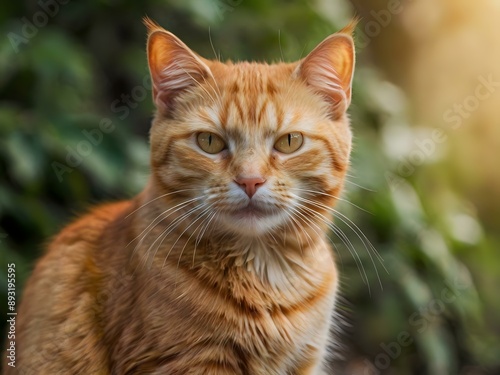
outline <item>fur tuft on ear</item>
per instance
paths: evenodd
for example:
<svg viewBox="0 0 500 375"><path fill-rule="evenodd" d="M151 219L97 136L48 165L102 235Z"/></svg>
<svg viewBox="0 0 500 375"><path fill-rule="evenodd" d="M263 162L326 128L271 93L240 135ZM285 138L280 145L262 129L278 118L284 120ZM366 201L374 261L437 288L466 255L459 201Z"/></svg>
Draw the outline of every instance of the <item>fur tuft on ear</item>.
<svg viewBox="0 0 500 375"><path fill-rule="evenodd" d="M351 23L339 32L328 37L319 44L309 55L299 62L299 64L294 73L295 76L301 78L317 92L323 95L332 105L332 114L334 118L339 118L345 113L351 101L352 81L354 72L355 60L355 49L352 34L357 22L355 19Z"/></svg>
<svg viewBox="0 0 500 375"><path fill-rule="evenodd" d="M146 27L148 31L148 36L152 34L155 31L159 31L163 30L164 32L164 29L160 26L157 23L147 16L146 16L144 17L143 18L143 22Z"/></svg>
<svg viewBox="0 0 500 375"><path fill-rule="evenodd" d="M345 34L351 37L352 38L354 34L355 30L357 26L360 21L360 18L357 16L352 19L351 20L345 27L340 30L337 34Z"/></svg>
<svg viewBox="0 0 500 375"><path fill-rule="evenodd" d="M145 18L144 22L148 29L148 62L153 84L153 99L156 106L161 113L166 114L173 108L176 97L183 92L202 82L212 75L208 65L208 61L202 58L192 51L179 39L176 36L162 28L149 18Z"/></svg>

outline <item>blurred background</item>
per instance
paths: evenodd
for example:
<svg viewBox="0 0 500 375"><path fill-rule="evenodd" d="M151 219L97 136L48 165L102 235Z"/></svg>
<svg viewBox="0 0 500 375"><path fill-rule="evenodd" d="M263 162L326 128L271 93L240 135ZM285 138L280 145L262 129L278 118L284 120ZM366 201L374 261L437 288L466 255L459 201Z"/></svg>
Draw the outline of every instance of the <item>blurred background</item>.
<svg viewBox="0 0 500 375"><path fill-rule="evenodd" d="M350 241L332 234L342 275L336 374L434 374L487 375L500 374L500 120L500 3L489 0L318 0L314 1L216 0L90 0L86 1L40 0L0 2L0 243L1 270L0 311L5 318L7 310L6 263L16 262L18 295L45 243L69 220L98 202L129 198L141 190L148 178L148 131L153 112L145 51L146 32L141 19L146 14L174 33L203 57L239 60L294 61L305 55L323 38L344 26L355 15L362 17L356 35L358 58L351 115L355 141L352 166L344 197L354 204L341 204L337 223ZM102 131L102 123L112 125Z"/></svg>

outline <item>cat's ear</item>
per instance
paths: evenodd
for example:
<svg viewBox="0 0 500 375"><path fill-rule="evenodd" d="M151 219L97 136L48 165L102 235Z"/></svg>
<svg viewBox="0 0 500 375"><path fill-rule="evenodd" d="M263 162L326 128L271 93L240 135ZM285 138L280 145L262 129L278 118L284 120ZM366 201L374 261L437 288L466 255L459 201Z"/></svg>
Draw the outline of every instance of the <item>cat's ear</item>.
<svg viewBox="0 0 500 375"><path fill-rule="evenodd" d="M167 114L172 108L175 99L179 94L200 83L204 82L212 74L207 64L207 60L203 59L191 50L179 39L174 35L159 26L148 18L144 18L144 22L148 29L148 43L147 48L148 58L148 62L152 80L153 99L156 106L160 112Z"/></svg>
<svg viewBox="0 0 500 375"><path fill-rule="evenodd" d="M307 56L300 61L294 73L295 76L301 78L317 92L323 95L327 100L331 102L332 114L333 118L339 118L345 113L351 101L352 84L355 62L355 49L352 34L356 24L355 20L351 24L339 32L328 37L324 40Z"/></svg>

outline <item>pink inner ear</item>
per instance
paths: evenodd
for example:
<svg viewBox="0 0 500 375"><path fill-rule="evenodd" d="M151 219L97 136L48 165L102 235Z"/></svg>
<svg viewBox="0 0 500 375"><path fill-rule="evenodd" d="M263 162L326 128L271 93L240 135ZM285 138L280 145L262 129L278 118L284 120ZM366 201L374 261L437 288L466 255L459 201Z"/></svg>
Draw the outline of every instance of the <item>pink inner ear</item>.
<svg viewBox="0 0 500 375"><path fill-rule="evenodd" d="M157 107L161 112L166 113L172 109L176 97L181 93L198 83L202 83L211 74L207 65L181 41L171 33L163 31L157 31L150 35L148 43L148 60L153 83L153 99Z"/></svg>
<svg viewBox="0 0 500 375"><path fill-rule="evenodd" d="M352 78L354 71L354 45L351 37L343 34L330 36L317 46L303 61L300 65L298 73L305 81L310 86L332 103L332 112L336 118L344 114L350 103Z"/></svg>
<svg viewBox="0 0 500 375"><path fill-rule="evenodd" d="M184 91L206 79L206 75L201 71L187 61L184 61L180 58L170 60L168 65L163 68L158 74L157 80L153 79L154 91L154 100L156 105L160 108L167 110L171 109L174 101L177 96Z"/></svg>
<svg viewBox="0 0 500 375"><path fill-rule="evenodd" d="M326 99L332 103L332 111L336 113L345 112L348 105L347 101L348 101L346 93L341 83L340 78L332 65L327 61L319 58L309 62L311 63L304 66L303 75L307 83L317 91L323 95Z"/></svg>

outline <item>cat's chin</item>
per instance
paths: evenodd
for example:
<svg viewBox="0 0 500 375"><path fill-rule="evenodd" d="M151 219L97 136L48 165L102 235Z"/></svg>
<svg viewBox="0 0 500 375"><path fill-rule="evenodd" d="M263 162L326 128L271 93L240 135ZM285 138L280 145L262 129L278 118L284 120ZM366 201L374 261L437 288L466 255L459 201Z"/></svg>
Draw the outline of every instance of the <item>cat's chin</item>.
<svg viewBox="0 0 500 375"><path fill-rule="evenodd" d="M265 218L268 216L272 216L273 212L271 211L262 209L253 205L249 205L241 209L236 210L231 213L234 218L236 218L246 220L251 220L256 219L254 220Z"/></svg>
<svg viewBox="0 0 500 375"><path fill-rule="evenodd" d="M267 233L280 226L284 222L283 214L276 210L264 209L250 205L240 209L227 212L223 215L224 224L232 231L244 235L261 235Z"/></svg>

